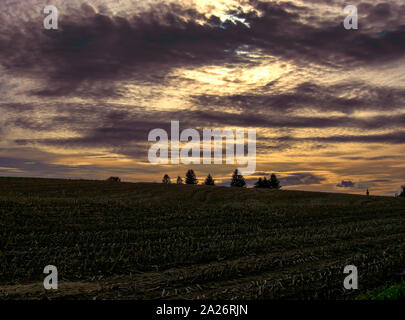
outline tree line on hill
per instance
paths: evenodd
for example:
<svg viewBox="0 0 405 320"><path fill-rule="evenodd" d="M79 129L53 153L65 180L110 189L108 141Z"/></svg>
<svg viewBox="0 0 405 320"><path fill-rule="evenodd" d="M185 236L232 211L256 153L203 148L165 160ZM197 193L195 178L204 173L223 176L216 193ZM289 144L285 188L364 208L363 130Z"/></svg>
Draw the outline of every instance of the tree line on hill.
<svg viewBox="0 0 405 320"><path fill-rule="evenodd" d="M268 180L266 177L261 178L255 183L254 187L257 188L280 189L281 187L280 182L275 174L272 174ZM244 177L240 173L236 168L232 175L230 186L233 187L246 187L246 181ZM189 169L186 174L185 180L185 184L192 185L198 185L198 180L195 173L193 169ZM211 174L208 174L203 183L205 185L211 186L215 186L215 181ZM165 174L162 180L162 184L172 184L171 179L168 174ZM182 177L178 176L175 184L184 184Z"/></svg>
<svg viewBox="0 0 405 320"><path fill-rule="evenodd" d="M281 188L280 182L274 173L270 175L270 180L265 177L258 179L254 186L256 188L279 189ZM231 181L231 187L246 187L246 181L244 177L240 174L237 168L233 173ZM186 172L185 184L192 185L198 185L198 180L195 173L191 168ZM215 186L215 181L210 173L206 178L202 184L210 186ZM171 184L171 179L168 174L165 174L162 180L162 184ZM118 177L109 177L106 181L115 182L121 182L121 179ZM405 197L405 185L401 187L402 191L399 195L397 194L394 196L399 197ZM178 175L176 182L176 184L180 185L184 183L183 179ZM369 192L367 189L367 196L369 196Z"/></svg>

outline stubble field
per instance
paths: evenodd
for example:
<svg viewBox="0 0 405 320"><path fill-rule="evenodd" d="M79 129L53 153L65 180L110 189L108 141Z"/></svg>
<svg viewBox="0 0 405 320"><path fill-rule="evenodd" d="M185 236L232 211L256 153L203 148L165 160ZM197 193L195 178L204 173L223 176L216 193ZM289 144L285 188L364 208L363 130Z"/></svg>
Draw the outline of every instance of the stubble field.
<svg viewBox="0 0 405 320"><path fill-rule="evenodd" d="M2 178L0 184L0 299L265 299L350 299L382 285L401 282L405 275L405 200L399 198L369 197L355 195L177 185L116 183L111 182L38 179L10 179ZM46 265L56 265L59 275L59 290L46 292L43 287L43 270ZM349 291L343 289L343 270L346 265L357 265L359 274L359 290Z"/></svg>

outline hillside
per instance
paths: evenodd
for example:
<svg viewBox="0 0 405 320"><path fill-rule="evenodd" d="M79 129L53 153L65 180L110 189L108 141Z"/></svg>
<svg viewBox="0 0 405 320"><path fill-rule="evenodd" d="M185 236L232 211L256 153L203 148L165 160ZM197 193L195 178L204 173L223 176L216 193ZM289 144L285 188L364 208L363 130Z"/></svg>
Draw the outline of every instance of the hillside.
<svg viewBox="0 0 405 320"><path fill-rule="evenodd" d="M46 295L53 298L95 299L131 299L232 298L247 299L290 298L294 299L311 298L337 299L348 298L391 282L399 282L403 276L405 261L405 203L404 199L337 194L178 185L118 183L99 181L44 179L22 179L2 178L0 184L0 298L42 298ZM359 272L359 291L354 293L343 290L343 268L350 264L357 265ZM45 293L42 284L45 265L55 265L58 269L60 282L58 291Z"/></svg>

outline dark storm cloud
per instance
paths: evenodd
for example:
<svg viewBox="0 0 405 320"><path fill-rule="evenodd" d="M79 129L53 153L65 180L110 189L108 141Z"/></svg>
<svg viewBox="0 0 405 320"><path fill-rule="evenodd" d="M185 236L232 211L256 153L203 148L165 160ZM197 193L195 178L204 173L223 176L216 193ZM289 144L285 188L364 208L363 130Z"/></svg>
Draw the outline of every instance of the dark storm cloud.
<svg viewBox="0 0 405 320"><path fill-rule="evenodd" d="M279 179L280 181L282 186L290 186L305 185L309 185L320 184L327 179L324 178L310 173L293 173L286 177L283 177Z"/></svg>
<svg viewBox="0 0 405 320"><path fill-rule="evenodd" d="M194 125L201 125L201 124L213 126L232 126L251 127L274 128L336 128L338 127L370 129L395 128L403 128L405 123L405 114L389 116L379 116L359 118L344 116L318 117L314 117L279 115L275 116L271 114L264 112L259 113L250 111L245 111L239 114L233 113L210 110L202 111L196 110L194 111L185 111L181 113L173 114L172 118L178 116L182 119L198 119ZM248 105L245 110L249 110Z"/></svg>
<svg viewBox="0 0 405 320"><path fill-rule="evenodd" d="M330 143L346 143L350 142L367 143L375 143L398 144L405 144L405 131L398 131L393 133L381 134L355 135L344 135L324 137L319 137L303 138L298 140L305 141L316 141ZM280 140L285 140L283 139L290 140L289 136L284 138L280 138Z"/></svg>
<svg viewBox="0 0 405 320"><path fill-rule="evenodd" d="M307 61L345 68L360 64L379 63L401 57L405 52L405 27L395 23L392 13L401 8L393 4L378 5L369 7L369 16L362 24L372 23L376 15L392 17L394 26L390 30L370 31L366 29L353 32L345 30L342 25L344 16L327 22L316 16L317 12L314 8L285 3L250 1L259 12L231 12L234 16L245 20L249 27L239 22L223 22L216 16L208 17L194 10L175 4L156 3L149 11L127 18L98 13L90 6L84 5L82 10L72 11L61 17L59 31L47 31L34 27L32 21L27 21L19 27L5 25L1 26L0 45L0 64L11 74L31 74L48 81L51 86L32 92L43 97L47 96L68 95L73 92L80 96L88 94L92 96L109 95L116 96L121 94L113 82L122 79L135 79L152 83L165 82L167 72L178 66L195 66L237 61L243 59L235 50L245 44L251 49L260 49L270 54L303 63ZM335 100L334 105L344 107L353 101ZM279 97L281 103L294 103L287 97ZM304 22L308 14L313 21ZM97 83L108 78L109 83Z"/></svg>
<svg viewBox="0 0 405 320"><path fill-rule="evenodd" d="M41 98L57 97L60 96L67 97L71 96L85 98L96 99L102 99L106 97L111 98L120 98L125 96L125 90L118 85L101 83L74 83L68 84L56 83L56 86L52 86L47 88L32 90L30 93L37 96ZM79 82L82 80L78 80Z"/></svg>
<svg viewBox="0 0 405 320"><path fill-rule="evenodd" d="M161 122L157 123L150 122L146 123L143 120L130 122L126 121L121 122L116 120L114 122L96 125L95 123L93 128L78 128L70 127L70 129L82 134L82 137L72 138L59 138L37 139L18 139L14 141L21 145L24 145L34 143L64 147L113 147L119 145L124 145L130 142L147 142L148 132L154 128L165 127L171 124L163 126Z"/></svg>
<svg viewBox="0 0 405 320"><path fill-rule="evenodd" d="M372 130L387 128L403 128L405 123L405 114L357 118L348 114L357 110L400 110L405 104L405 92L396 89L364 88L360 86L349 89L344 86L326 87L317 86L306 83L295 90L290 94L244 95L224 96L199 96L192 99L197 108L188 110L165 112L146 112L145 107L131 106L131 112L123 111L112 111L112 109L123 109L121 107L100 102L96 104L58 104L57 111L61 116L44 116L40 118L36 118L24 111L43 109L41 105L34 106L29 104L0 104L0 109L17 112L13 118L6 121L6 126L26 128L39 131L66 127L84 133L94 130L92 134L95 141L102 141L101 134L105 133L109 136L108 130L115 130L117 135L122 130L124 141L127 137L133 139L136 131L140 134L139 139L144 140L148 131L168 124L170 120L180 120L183 127L219 126L232 126L274 128L330 128L339 127L368 129ZM332 110L348 112L347 116L337 116L325 117L288 115L288 111L292 111L304 107L308 107L325 111ZM357 91L357 97L353 99L335 98L346 91L350 94ZM268 112L272 111L281 112L276 116ZM228 111L236 111L239 113L232 113Z"/></svg>
<svg viewBox="0 0 405 320"><path fill-rule="evenodd" d="M32 104L28 103L1 103L0 101L0 111L4 112L7 111L11 111L21 113L34 110L35 107Z"/></svg>
<svg viewBox="0 0 405 320"><path fill-rule="evenodd" d="M246 32L247 27L239 23L223 23L216 17L206 18L201 14L191 9L186 9L174 4L159 4L153 7L153 11L144 13L129 19L107 16L96 13L93 9L86 5L80 16L64 16L60 23L61 29L48 31L32 28L32 22L28 22L18 30L9 30L0 37L0 48L1 64L11 73L33 73L40 77L44 72L52 87L33 92L40 96L66 95L73 91L84 94L88 91L82 88L100 80L113 80L129 78L152 82L163 82L168 71L173 67L218 62L232 59L233 51L239 44L239 36ZM97 92L116 95L114 86L96 83ZM206 21L203 25L196 22L196 18Z"/></svg>
<svg viewBox="0 0 405 320"><path fill-rule="evenodd" d="M88 105L62 104L57 109L57 115L35 117L28 115L20 115L17 111L14 116L5 121L6 126L10 128L15 127L37 131L44 131L65 129L75 132L79 137L69 138L18 139L14 141L20 145L38 144L70 148L105 147L112 148L126 154L134 155L146 152L149 131L160 127L170 133L170 120L180 121L180 130L191 128L220 128L232 126L247 128L291 129L298 128L361 128L365 129L402 128L405 121L405 115L395 116L380 116L365 118L335 117L324 118L318 117L294 117L284 116L274 117L270 115L245 112L241 114L234 114L212 110L202 111L195 110L183 111L161 111L147 112L141 107L131 106L126 110L114 110L120 106L101 104L96 106ZM296 143L305 142L319 143L315 148L322 148L325 143L335 143L356 142L402 144L405 140L405 131L398 130L390 133L361 135L333 135L326 137L313 136L306 138L300 138L280 132L278 137L270 139L263 136L257 136L259 150L286 150ZM20 108L30 108L27 104ZM16 111L20 107L16 105ZM99 112L100 108L104 112Z"/></svg>
<svg viewBox="0 0 405 320"><path fill-rule="evenodd" d="M398 156L392 155L388 155L386 156L368 157L354 156L356 157L342 157L342 159L349 160L360 160L373 161L392 160L404 160L405 158L405 156Z"/></svg>
<svg viewBox="0 0 405 320"><path fill-rule="evenodd" d="M363 83L349 83L330 86L317 85L317 84L307 82L299 85L287 93L280 93L276 91L267 91L263 93L240 94L220 96L218 95L201 95L193 97L193 102L198 106L219 106L226 109L247 110L258 109L262 110L287 111L291 111L304 108L310 108L325 111L338 111L346 113L351 113L357 110L394 110L405 107L405 91L401 89L378 87L369 86Z"/></svg>
<svg viewBox="0 0 405 320"><path fill-rule="evenodd" d="M353 182L349 180L342 180L341 183L337 184L336 186L340 188L354 188L356 184Z"/></svg>
<svg viewBox="0 0 405 320"><path fill-rule="evenodd" d="M299 7L290 3L284 4L278 4L270 2L253 1L252 2L264 16L245 16L250 23L256 46L267 49L271 53L295 60L303 59L314 62L344 67L366 63L382 62L403 56L405 52L405 26L400 24L400 16L396 16L396 20L392 21L392 29L367 32L374 23L373 16L360 21L360 29L353 32L343 28L343 21L345 17L342 5L342 16L337 16L335 20L323 21L322 11L316 11L316 7ZM404 9L395 4L386 3L385 7L393 11ZM305 15L311 15L311 24L299 20ZM371 6L372 10L378 11L379 7Z"/></svg>
<svg viewBox="0 0 405 320"><path fill-rule="evenodd" d="M369 182L374 183L384 183L391 182L391 180L387 179L375 179L377 180L372 180Z"/></svg>
<svg viewBox="0 0 405 320"><path fill-rule="evenodd" d="M405 131L397 131L392 133L380 134L354 135L333 135L326 137L320 137L313 134L311 137L305 138L290 136L281 136L270 138L259 136L257 138L257 148L265 152L272 151L281 151L288 150L301 145L305 142L312 143L317 143L314 147L316 149L326 148L329 144L344 143L364 143L368 144L373 143L379 144L396 145L405 144ZM384 158L379 159L383 160Z"/></svg>

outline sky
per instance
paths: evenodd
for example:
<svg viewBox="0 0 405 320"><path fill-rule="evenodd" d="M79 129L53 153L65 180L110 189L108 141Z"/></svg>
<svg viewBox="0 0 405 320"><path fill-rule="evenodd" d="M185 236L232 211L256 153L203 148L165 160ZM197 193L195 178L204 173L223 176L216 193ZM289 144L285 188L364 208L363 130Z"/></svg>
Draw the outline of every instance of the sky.
<svg viewBox="0 0 405 320"><path fill-rule="evenodd" d="M131 182L160 181L166 172L173 178L184 175L188 168L193 167L201 183L209 172L220 185L227 184L236 165L152 165L148 160L148 134L152 129L163 128L170 132L170 121L180 121L180 129L227 128L257 129L257 171L246 179L251 186L260 176L276 173L285 189L365 194L367 187L372 194L393 196L405 182L405 4L402 0L378 1L303 0L291 1L242 0L96 0L82 1L1 0L0 8L0 176L43 177L82 179L105 179L112 175ZM51 3L59 10L58 30L45 30L43 8ZM357 5L359 22L358 30L345 30L345 5Z"/></svg>

